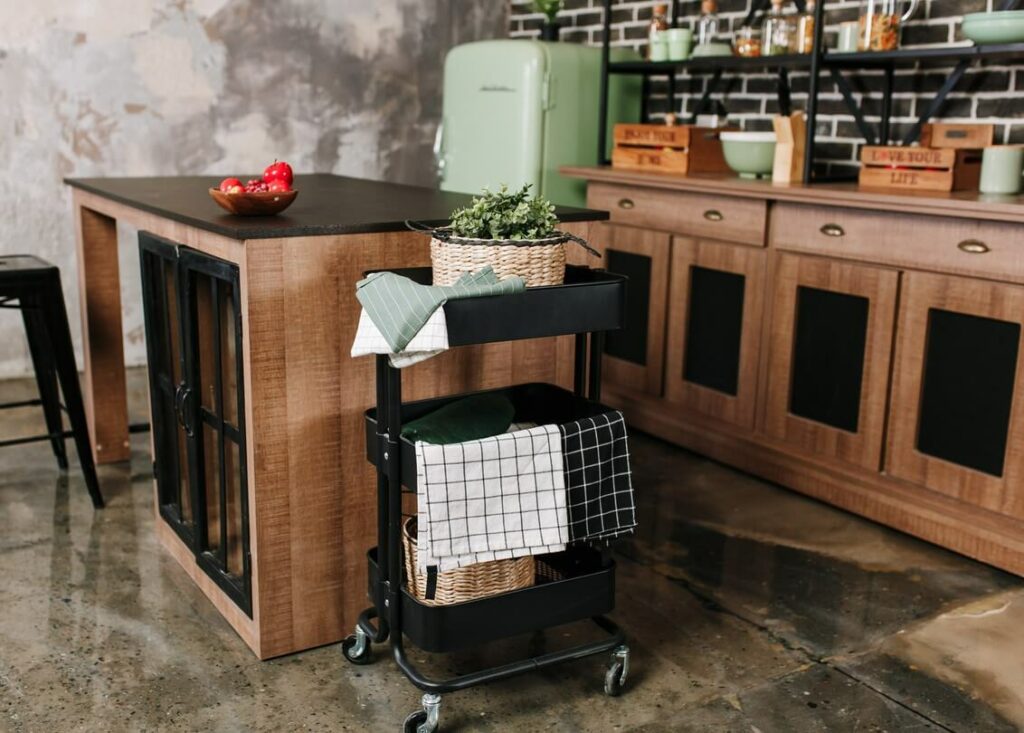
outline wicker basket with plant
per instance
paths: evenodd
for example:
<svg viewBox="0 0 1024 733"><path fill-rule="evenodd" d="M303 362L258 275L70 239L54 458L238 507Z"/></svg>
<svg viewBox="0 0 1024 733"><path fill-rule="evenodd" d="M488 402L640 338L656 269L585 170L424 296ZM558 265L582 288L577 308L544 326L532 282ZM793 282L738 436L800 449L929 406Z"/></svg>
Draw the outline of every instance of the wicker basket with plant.
<svg viewBox="0 0 1024 733"><path fill-rule="evenodd" d="M513 193L504 186L497 192L485 191L468 206L453 212L449 227L431 228L407 221L409 227L431 234L431 253L434 285L452 285L463 273L474 272L489 264L500 279L517 275L523 278L527 287L562 284L566 262L565 247L568 242L577 243L595 256L600 256L585 240L556 228L558 223L554 205L539 196L531 196L529 183Z"/></svg>

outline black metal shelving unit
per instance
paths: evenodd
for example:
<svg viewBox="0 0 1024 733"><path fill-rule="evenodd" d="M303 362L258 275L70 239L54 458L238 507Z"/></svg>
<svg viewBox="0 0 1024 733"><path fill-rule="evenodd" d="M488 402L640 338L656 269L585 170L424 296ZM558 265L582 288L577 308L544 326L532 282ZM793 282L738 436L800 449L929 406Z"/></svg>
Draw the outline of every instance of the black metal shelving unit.
<svg viewBox="0 0 1024 733"><path fill-rule="evenodd" d="M628 672L629 654L622 631L603 615L614 608L615 564L607 549L573 544L564 552L537 558L555 571L557 579L539 578L534 586L451 605L430 605L410 594L403 579L402 492L416 492L417 479L414 443L400 436L403 423L426 414L462 395L403 403L401 374L382 354L376 359L377 406L366 413L367 458L377 469L378 545L368 551L369 597L373 605L360 615L354 634L343 641L342 650L350 663L365 664L371 660L370 644L390 641L392 654L402 673L424 693L422 707L407 718L404 730L429 733L437 730L441 695L604 652L613 655L605 677L605 693L618 696ZM561 423L608 411L599 403L604 333L623 328L625 320L626 277L599 270L568 266L563 285L531 288L518 295L469 298L451 301L444 306L450 347L575 334L574 387L572 391L546 384L529 384L494 390L504 392L515 407L515 419L545 424ZM603 632L600 639L442 680L430 679L419 671L406 654L405 640L427 652L445 653L588 618ZM432 281L430 268L415 268L396 272L426 285Z"/></svg>
<svg viewBox="0 0 1024 733"><path fill-rule="evenodd" d="M900 142L906 146L919 138L922 125L938 114L948 94L955 88L971 65L982 60L1024 61L1024 43L978 46L957 46L903 49L881 52L836 53L827 51L823 44L825 2L815 4L815 37L811 53L748 58L731 56L694 58L683 61L650 62L646 61L610 62L610 52L612 0L604 0L601 95L598 158L606 164L608 79L611 74L643 75L642 103L646 111L650 76L668 76L668 108L674 111L676 99L676 75L682 71L705 76L703 93L691 116L691 122L706 109L726 72L735 73L777 71L780 113L788 114L790 110L789 70L808 70L807 135L804 181L813 182L815 136L822 72L826 71L836 86L865 141L871 144L887 144L891 136L892 96L896 69L924 63L956 65ZM868 122L844 73L859 70L879 70L883 71L882 102L877 130ZM755 0L742 26L749 25L767 6L770 0ZM677 27L679 19L679 0L672 0L672 26ZM1000 10L1010 10L1017 6L1018 0L1003 0ZM794 0L801 12L804 7L803 0Z"/></svg>

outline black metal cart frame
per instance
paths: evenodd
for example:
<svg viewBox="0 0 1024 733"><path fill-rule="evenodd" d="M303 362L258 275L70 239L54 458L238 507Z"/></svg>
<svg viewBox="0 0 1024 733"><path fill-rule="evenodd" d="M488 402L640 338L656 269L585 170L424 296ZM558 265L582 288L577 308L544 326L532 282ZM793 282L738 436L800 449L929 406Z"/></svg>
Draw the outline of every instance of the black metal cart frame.
<svg viewBox="0 0 1024 733"><path fill-rule="evenodd" d="M428 733L437 729L441 695L597 654L613 653L605 684L606 693L617 696L628 674L629 653L622 630L602 614L590 618L606 634L599 640L438 681L423 675L407 657L403 635L409 633L405 612L417 603L404 588L402 554L402 492L411 479L403 474L401 427L403 420L401 371L391 366L386 355L376 357L376 409L367 413L368 458L377 466L378 512L378 546L368 552L371 606L359 616L355 633L342 643L346 659L357 664L369 662L371 643L389 642L395 662L406 677L423 692L422 708L407 719L405 730ZM604 331L622 328L626 278L601 271L569 266L566 285L530 289L519 295L463 299L445 305L450 346L455 346L575 334L573 395L596 403L599 398ZM490 617L500 624L502 609L513 605L521 616L523 598L516 595L534 590L530 588L475 601L497 611ZM492 635L493 640L548 627L552 624L530 626ZM602 569L613 579L614 564L606 548L599 553ZM398 272L429 283L430 269L420 268ZM428 651L450 651L445 640L420 645ZM557 623L584 620L586 616L559 619ZM434 607L429 613L445 613L446 606Z"/></svg>

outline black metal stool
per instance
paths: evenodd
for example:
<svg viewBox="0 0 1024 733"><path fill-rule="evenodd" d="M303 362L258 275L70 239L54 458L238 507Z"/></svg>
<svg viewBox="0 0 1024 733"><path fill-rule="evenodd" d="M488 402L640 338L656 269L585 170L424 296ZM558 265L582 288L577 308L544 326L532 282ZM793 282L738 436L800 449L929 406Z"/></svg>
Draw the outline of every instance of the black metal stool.
<svg viewBox="0 0 1024 733"><path fill-rule="evenodd" d="M0 447L50 440L59 468L66 470L68 466L65 444L65 437L74 437L80 463L94 508L103 507L103 499L97 479L61 284L59 268L31 255L0 256L0 308L21 309L39 391L40 399L0 404L0 409L38 405L42 406L48 434L0 441ZM66 410L72 427L70 431L64 430L61 409ZM60 403L60 391L64 395L65 405Z"/></svg>

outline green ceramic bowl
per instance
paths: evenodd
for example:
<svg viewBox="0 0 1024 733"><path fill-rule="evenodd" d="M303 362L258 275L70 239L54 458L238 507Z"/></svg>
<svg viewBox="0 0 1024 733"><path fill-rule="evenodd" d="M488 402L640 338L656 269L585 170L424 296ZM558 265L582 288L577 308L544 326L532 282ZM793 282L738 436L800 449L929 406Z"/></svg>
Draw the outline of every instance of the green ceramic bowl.
<svg viewBox="0 0 1024 733"><path fill-rule="evenodd" d="M772 173L776 143L775 132L722 132L720 137L726 162L730 168L745 178L758 178Z"/></svg>
<svg viewBox="0 0 1024 733"><path fill-rule="evenodd" d="M705 44L701 44L694 47L691 56L693 58L703 58L727 56L733 56L732 46L728 43L720 42L712 42Z"/></svg>
<svg viewBox="0 0 1024 733"><path fill-rule="evenodd" d="M999 11L987 13L975 13L964 15L962 30L964 36L979 45L1016 43L1024 41L1024 11Z"/></svg>

